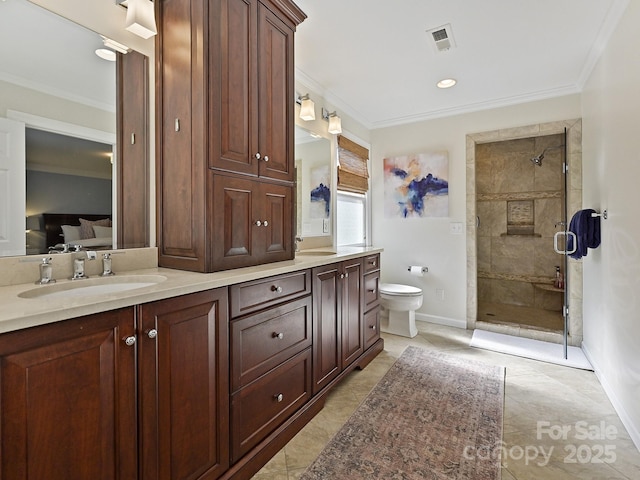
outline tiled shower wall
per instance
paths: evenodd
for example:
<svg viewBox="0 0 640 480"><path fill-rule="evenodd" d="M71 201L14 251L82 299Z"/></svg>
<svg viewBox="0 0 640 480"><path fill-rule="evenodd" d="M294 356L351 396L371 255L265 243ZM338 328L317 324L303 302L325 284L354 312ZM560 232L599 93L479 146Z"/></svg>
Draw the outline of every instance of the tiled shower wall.
<svg viewBox="0 0 640 480"><path fill-rule="evenodd" d="M478 223L477 238L478 299L485 302L507 304L556 311L561 315L562 303L562 293L536 287L536 285L553 285L555 266L559 265L564 276L563 258L553 250L553 236L560 228L555 225L563 220L564 181L562 171L564 134L545 136L480 144L476 146L476 195ZM547 147L563 147L550 149L545 154L541 166L534 165L529 159L539 154Z"/></svg>
<svg viewBox="0 0 640 480"><path fill-rule="evenodd" d="M477 212L476 195L476 149L482 145L488 143L525 139L529 139L551 135L562 134L567 128L567 162L569 166L568 179L568 196L569 216L582 207L582 123L580 119L566 120L469 134L466 139L467 165L466 183L467 205L466 217L467 223L467 328L475 329L478 313L478 229L476 225ZM569 259L569 270L566 277L569 281L569 345L580 345L582 341L582 264L580 260ZM558 333L544 332L522 328L515 328L508 325L496 325L493 329L501 333L526 337L558 343L562 343L562 335Z"/></svg>

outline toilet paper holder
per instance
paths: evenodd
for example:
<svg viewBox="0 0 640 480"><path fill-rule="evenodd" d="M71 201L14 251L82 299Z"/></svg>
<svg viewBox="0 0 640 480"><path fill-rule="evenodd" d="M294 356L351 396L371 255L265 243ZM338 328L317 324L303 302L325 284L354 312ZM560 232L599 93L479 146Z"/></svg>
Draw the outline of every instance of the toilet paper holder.
<svg viewBox="0 0 640 480"><path fill-rule="evenodd" d="M428 272L428 267L424 266L420 267L423 274ZM410 272L412 271L412 267L416 268L414 267L416 266L409 266L407 270Z"/></svg>

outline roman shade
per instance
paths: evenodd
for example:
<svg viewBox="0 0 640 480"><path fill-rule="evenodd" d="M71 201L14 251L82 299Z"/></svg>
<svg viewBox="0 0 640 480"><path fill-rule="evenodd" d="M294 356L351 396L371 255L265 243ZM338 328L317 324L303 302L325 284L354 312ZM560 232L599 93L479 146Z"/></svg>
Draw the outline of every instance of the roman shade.
<svg viewBox="0 0 640 480"><path fill-rule="evenodd" d="M368 149L350 140L343 136L338 136L338 189L351 192L365 194L368 190L368 163L369 153Z"/></svg>

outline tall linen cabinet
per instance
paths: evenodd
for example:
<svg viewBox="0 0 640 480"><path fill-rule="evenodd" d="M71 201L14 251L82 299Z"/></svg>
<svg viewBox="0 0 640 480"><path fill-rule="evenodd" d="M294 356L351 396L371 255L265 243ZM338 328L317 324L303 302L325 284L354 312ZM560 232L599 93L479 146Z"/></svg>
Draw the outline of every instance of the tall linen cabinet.
<svg viewBox="0 0 640 480"><path fill-rule="evenodd" d="M294 160L294 33L296 26L306 18L303 12L290 0L162 0L158 8L160 31L157 42L157 145L157 193L159 265L192 271L209 272L285 260L293 258L295 183Z"/></svg>

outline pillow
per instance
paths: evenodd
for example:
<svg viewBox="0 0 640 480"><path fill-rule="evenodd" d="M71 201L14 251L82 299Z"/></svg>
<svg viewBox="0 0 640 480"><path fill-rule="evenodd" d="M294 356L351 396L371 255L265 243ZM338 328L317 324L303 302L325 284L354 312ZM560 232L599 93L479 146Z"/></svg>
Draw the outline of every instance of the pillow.
<svg viewBox="0 0 640 480"><path fill-rule="evenodd" d="M108 227L96 225L94 225L93 228L94 233L96 238L112 238L112 227Z"/></svg>
<svg viewBox="0 0 640 480"><path fill-rule="evenodd" d="M63 225L61 226L64 238L64 243L70 243L81 239L81 226Z"/></svg>
<svg viewBox="0 0 640 480"><path fill-rule="evenodd" d="M107 218L94 221L90 221L82 218L80 218L80 227L81 239L96 238L93 229L94 225L107 227L111 226L111 219Z"/></svg>

